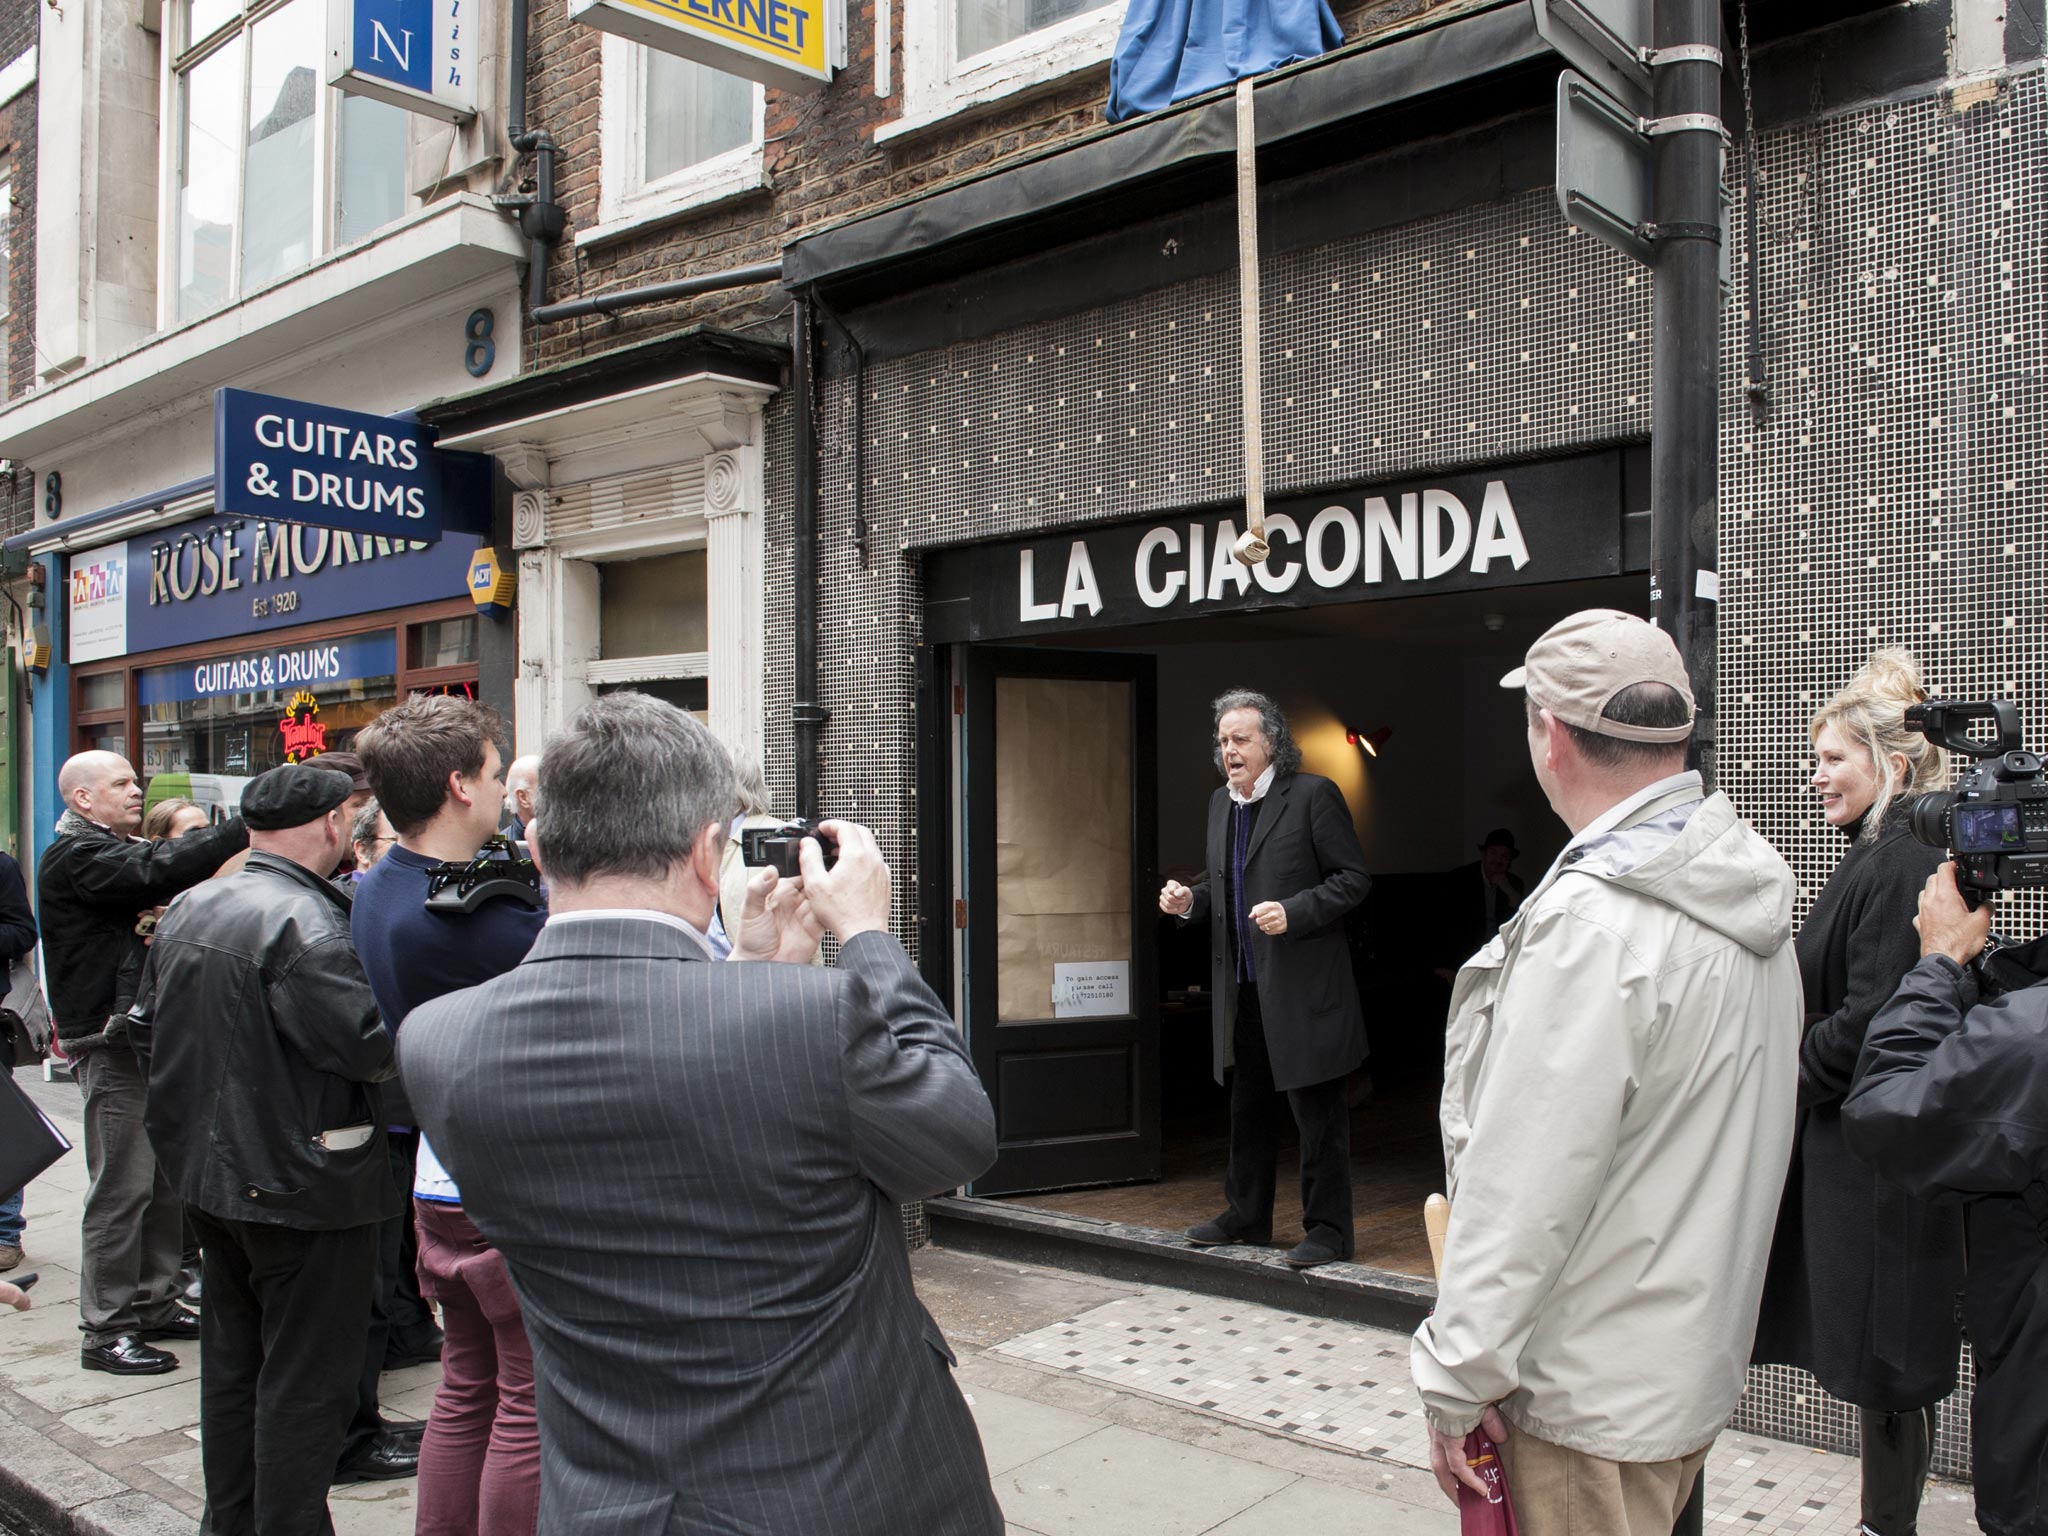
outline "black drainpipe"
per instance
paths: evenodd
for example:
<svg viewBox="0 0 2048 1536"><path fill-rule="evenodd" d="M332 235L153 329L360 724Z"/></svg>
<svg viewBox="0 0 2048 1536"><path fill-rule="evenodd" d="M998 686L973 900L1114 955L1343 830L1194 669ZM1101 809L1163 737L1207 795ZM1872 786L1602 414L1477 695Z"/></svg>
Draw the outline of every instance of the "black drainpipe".
<svg viewBox="0 0 2048 1536"><path fill-rule="evenodd" d="M794 433L792 560L793 598L793 710L796 809L798 814L815 819L819 812L818 776L821 732L831 713L818 702L818 477L814 372L815 330L814 300L807 288L794 294L791 384L795 398Z"/></svg>
<svg viewBox="0 0 2048 1536"><path fill-rule="evenodd" d="M509 143L518 153L535 155L534 191L532 197L517 199L519 227L529 242L527 297L529 312L544 304L549 249L560 239L566 227L566 213L555 200L555 160L559 147L544 129L529 129L526 122L530 0L513 0L512 19L510 96L507 130Z"/></svg>

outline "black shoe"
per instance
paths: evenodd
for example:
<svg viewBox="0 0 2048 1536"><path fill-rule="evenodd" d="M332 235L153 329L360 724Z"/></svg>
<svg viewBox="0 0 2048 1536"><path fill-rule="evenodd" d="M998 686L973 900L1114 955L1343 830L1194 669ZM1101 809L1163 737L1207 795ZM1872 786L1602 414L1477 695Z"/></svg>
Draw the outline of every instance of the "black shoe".
<svg viewBox="0 0 2048 1536"><path fill-rule="evenodd" d="M198 1314L181 1306L174 1306L173 1311L163 1323L141 1329L140 1337L145 1340L162 1340L166 1339L196 1341L201 1337L201 1320Z"/></svg>
<svg viewBox="0 0 2048 1536"><path fill-rule="evenodd" d="M179 1278L181 1298L187 1306L198 1307L203 1301L203 1287L201 1269L196 1265L188 1265L181 1270Z"/></svg>
<svg viewBox="0 0 2048 1536"><path fill-rule="evenodd" d="M1343 1261L1345 1256L1331 1239L1311 1233L1284 1256L1285 1263L1299 1271Z"/></svg>
<svg viewBox="0 0 2048 1536"><path fill-rule="evenodd" d="M422 1440L426 1425L424 1421L387 1421L382 1433L390 1437L399 1444L416 1452Z"/></svg>
<svg viewBox="0 0 2048 1536"><path fill-rule="evenodd" d="M441 1359L444 1337L440 1329L427 1324L410 1331L402 1336L394 1332L389 1341L383 1360L382 1369L388 1371L437 1362Z"/></svg>
<svg viewBox="0 0 2048 1536"><path fill-rule="evenodd" d="M107 1344L83 1346L81 1350L81 1368L121 1375L144 1375L169 1373L178 1369L180 1363L174 1354L151 1347L136 1335L124 1335Z"/></svg>
<svg viewBox="0 0 2048 1536"><path fill-rule="evenodd" d="M419 1446L387 1430L378 1433L342 1458L331 1481L332 1486L368 1481L390 1480L411 1477L418 1473Z"/></svg>
<svg viewBox="0 0 2048 1536"><path fill-rule="evenodd" d="M1235 1232L1225 1225L1225 1217L1219 1217L1187 1230L1184 1235L1187 1242L1196 1247L1211 1247L1244 1245L1255 1246L1271 1243L1270 1233L1263 1235Z"/></svg>

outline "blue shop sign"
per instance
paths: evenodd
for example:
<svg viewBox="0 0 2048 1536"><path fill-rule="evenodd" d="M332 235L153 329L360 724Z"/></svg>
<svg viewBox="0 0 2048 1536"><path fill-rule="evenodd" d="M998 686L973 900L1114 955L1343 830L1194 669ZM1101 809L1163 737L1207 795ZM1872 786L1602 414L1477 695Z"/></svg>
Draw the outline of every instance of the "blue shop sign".
<svg viewBox="0 0 2048 1536"><path fill-rule="evenodd" d="M433 429L420 424L224 387L215 393L215 505L224 512L415 541L438 541L444 527L489 532L490 482L485 456L436 449Z"/></svg>
<svg viewBox="0 0 2048 1536"><path fill-rule="evenodd" d="M254 633L462 596L467 590L467 569L479 541L458 535L435 543L370 536L321 527L216 515L128 540L126 556L126 629L122 643L106 654L138 653L191 642Z"/></svg>
<svg viewBox="0 0 2048 1536"><path fill-rule="evenodd" d="M317 689L352 680L389 677L396 674L396 638L390 630L336 640L277 648L225 652L186 663L140 671L136 687L138 702L145 707L254 692Z"/></svg>

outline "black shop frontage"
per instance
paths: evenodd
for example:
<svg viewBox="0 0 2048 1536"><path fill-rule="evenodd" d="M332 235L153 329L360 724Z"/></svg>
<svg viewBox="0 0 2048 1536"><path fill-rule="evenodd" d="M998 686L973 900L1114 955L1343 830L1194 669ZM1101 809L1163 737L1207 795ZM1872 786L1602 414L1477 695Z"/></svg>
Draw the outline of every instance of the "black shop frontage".
<svg viewBox="0 0 2048 1536"><path fill-rule="evenodd" d="M1520 850L1513 869L1532 885L1565 838L1528 769L1519 695L1497 687L1531 640L1558 617L1586 605L1646 610L1647 448L1635 445L1284 497L1268 508L1269 561L1249 568L1233 559L1240 507L1159 516L936 551L924 558L926 667L918 785L921 965L953 1002L998 1115L1000 1157L964 1200L932 1204L935 1225L962 1218L1101 1235L1128 1248L1219 1263L1184 1247L1179 1234L1220 1210L1228 1098L1211 1076L1208 930L1159 916L1161 881L1203 881L1205 806L1221 779L1211 760L1211 700L1228 688L1257 688L1282 704L1310 771L1342 790L1375 883L1345 928L1371 1051L1348 1085L1359 1263L1400 1289L1428 1274L1419 1205L1442 1181L1436 1119L1448 978L1475 943L1467 892L1484 835L1506 826ZM1274 1251L1233 1251L1223 1260L1270 1266L1299 1235L1299 1186L1292 1145L1282 1145Z"/></svg>

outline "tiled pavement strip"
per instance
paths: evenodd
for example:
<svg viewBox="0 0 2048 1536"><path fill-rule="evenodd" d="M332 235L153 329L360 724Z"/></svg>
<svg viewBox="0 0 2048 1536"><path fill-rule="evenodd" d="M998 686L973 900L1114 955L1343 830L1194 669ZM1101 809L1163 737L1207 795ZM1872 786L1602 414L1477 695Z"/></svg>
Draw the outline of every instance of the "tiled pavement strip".
<svg viewBox="0 0 2048 1536"><path fill-rule="evenodd" d="M928 1249L915 1256L919 1288L961 1356L959 1380L976 1413L1010 1532L1061 1536L1249 1536L1306 1529L1380 1536L1452 1536L1458 1522L1424 1471L1420 1420L1406 1374L1403 1336L1155 1287L1144 1287ZM200 1507L197 1345L170 1345L185 1364L169 1376L120 1379L77 1367L78 1217L86 1181L82 1154L73 1152L30 1187L25 1268L41 1273L30 1313L0 1315L0 1514L26 1536L75 1531L93 1536L190 1536ZM1855 1467L1849 1460L1749 1437L1723 1436L1711 1469L1710 1528L1829 1536L1854 1529ZM412 1481L337 1488L331 1497L337 1536L400 1536L413 1530ZM427 1366L384 1377L386 1416L419 1419L428 1411L438 1370ZM1967 1490L1937 1484L1920 1527L1930 1536L1972 1531ZM19 1075L76 1143L79 1138L75 1088L35 1080Z"/></svg>

